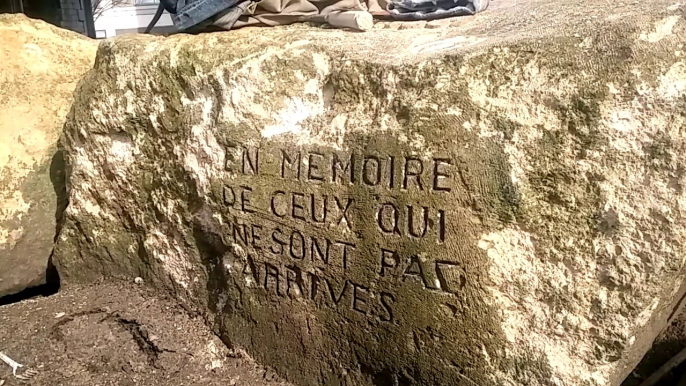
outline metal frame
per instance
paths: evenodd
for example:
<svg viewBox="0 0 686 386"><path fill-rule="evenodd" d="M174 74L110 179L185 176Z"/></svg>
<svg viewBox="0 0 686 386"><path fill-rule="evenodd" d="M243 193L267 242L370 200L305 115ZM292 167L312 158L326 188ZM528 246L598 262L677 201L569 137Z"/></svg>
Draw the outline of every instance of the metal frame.
<svg viewBox="0 0 686 386"><path fill-rule="evenodd" d="M85 16L85 20L86 32L87 36L94 39L96 38L96 31L94 25L94 21L93 10L91 0L82 0L82 4L84 9Z"/></svg>

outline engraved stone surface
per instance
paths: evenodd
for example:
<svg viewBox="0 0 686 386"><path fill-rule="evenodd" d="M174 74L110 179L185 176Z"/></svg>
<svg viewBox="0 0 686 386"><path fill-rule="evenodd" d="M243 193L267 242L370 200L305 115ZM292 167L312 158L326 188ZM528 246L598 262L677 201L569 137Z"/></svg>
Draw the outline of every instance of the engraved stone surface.
<svg viewBox="0 0 686 386"><path fill-rule="evenodd" d="M446 29L378 30L365 34L300 26L176 37L125 37L101 43L96 65L78 91L73 115L66 126L65 145L69 158L69 207L54 255L63 283L142 277L146 284L165 290L205 316L225 342L239 345L298 385L616 385L636 363L681 298L686 239L684 178L686 85L683 9L660 0L639 11L633 3L594 1L522 1L499 2L478 17L459 19Z"/></svg>
<svg viewBox="0 0 686 386"><path fill-rule="evenodd" d="M49 258L52 252L56 230L56 220L66 204L66 193L64 189L64 163L62 153L57 151L57 143L72 102L74 90L79 79L92 66L98 44L75 33L59 29L44 22L30 19L22 15L0 15L0 296L11 294L45 282Z"/></svg>

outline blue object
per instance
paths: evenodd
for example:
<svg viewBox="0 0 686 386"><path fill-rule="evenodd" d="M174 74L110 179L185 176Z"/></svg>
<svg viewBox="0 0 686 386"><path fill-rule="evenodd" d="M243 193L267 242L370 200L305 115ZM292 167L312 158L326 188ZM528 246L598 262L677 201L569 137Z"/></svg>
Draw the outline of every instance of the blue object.
<svg viewBox="0 0 686 386"><path fill-rule="evenodd" d="M172 20L176 30L180 32L188 29L220 13L236 6L241 1L237 0L178 0L176 6L176 13L172 15Z"/></svg>
<svg viewBox="0 0 686 386"><path fill-rule="evenodd" d="M458 16L473 15L482 11L488 7L490 0L392 0L388 7L391 19L408 21L413 20L431 20Z"/></svg>

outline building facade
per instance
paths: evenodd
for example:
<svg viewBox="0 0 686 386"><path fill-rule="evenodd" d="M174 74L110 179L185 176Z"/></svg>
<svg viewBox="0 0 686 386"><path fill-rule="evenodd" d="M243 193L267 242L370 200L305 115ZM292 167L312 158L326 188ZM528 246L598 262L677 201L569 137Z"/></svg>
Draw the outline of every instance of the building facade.
<svg viewBox="0 0 686 386"><path fill-rule="evenodd" d="M159 5L159 0L102 0L109 2L102 5L100 9L96 3L94 14L94 22L96 38L106 38L129 33L142 33L153 18L156 11ZM152 33L157 34L164 34L172 32L173 26L170 15L165 11L153 30Z"/></svg>
<svg viewBox="0 0 686 386"><path fill-rule="evenodd" d="M41 19L52 24L95 38L106 38L129 33L142 33L153 18L159 4L159 0L0 0L0 13L23 13L32 18ZM172 32L173 26L170 15L165 11L151 33L164 34Z"/></svg>
<svg viewBox="0 0 686 386"><path fill-rule="evenodd" d="M88 34L87 25L87 5L83 3L89 0L0 0L0 13L25 13L29 18L40 19L52 24L79 32L83 34ZM90 31L94 34L94 30Z"/></svg>
<svg viewBox="0 0 686 386"><path fill-rule="evenodd" d="M86 10L87 10L87 5L84 0L59 0L60 10L60 16L61 16L59 25L67 29L87 35L90 35L88 30Z"/></svg>

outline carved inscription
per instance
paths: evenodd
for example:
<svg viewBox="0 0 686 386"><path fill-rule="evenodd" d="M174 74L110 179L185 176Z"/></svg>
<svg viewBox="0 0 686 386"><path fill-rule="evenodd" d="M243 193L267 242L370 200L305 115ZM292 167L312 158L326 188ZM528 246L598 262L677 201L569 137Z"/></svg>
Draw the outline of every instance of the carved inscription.
<svg viewBox="0 0 686 386"><path fill-rule="evenodd" d="M326 182L338 184L359 184L369 186L382 186L389 189L400 187L404 190L416 188L423 191L442 192L449 192L451 175L449 170L452 165L450 158L434 158L427 160L412 156L402 157L392 156L364 155L353 153L343 156L336 153L327 154L315 152L305 153L296 151L281 150L280 171L281 178L315 183L320 182ZM242 159L248 160L249 171L253 171L251 160L256 160L259 156L259 149L242 148L240 152ZM244 161L241 169L246 170Z"/></svg>
<svg viewBox="0 0 686 386"><path fill-rule="evenodd" d="M393 320L392 306L396 299L393 294L385 291L375 291L353 279L328 277L318 272L306 272L297 265L286 262L260 261L255 254L248 254L247 262L242 273L254 285L279 298L301 299L311 301L318 305L335 308L344 307L366 317L374 317L384 322L389 322Z"/></svg>
<svg viewBox="0 0 686 386"><path fill-rule="evenodd" d="M302 299L323 306L337 308L344 307L351 312L384 322L392 322L394 318L393 307L399 300L397 293L399 286L409 285L440 296L451 296L460 292L466 283L466 275L459 263L431 253L408 253L397 248L405 242L429 243L434 251L447 242L449 211L439 199L453 190L454 161L449 157L424 158L416 156L324 152L289 149L265 149L246 146L231 146L226 151L226 170L236 177L224 185L221 199L232 215L224 243L242 245L247 251L246 262L241 272L248 284L277 298ZM360 248L363 222L365 232L377 232L380 236L372 257L368 246ZM364 198L354 193L358 187L373 193ZM375 267L368 275L359 275L359 269ZM411 196L414 200L398 199L403 195ZM361 220L363 207L367 215Z"/></svg>

